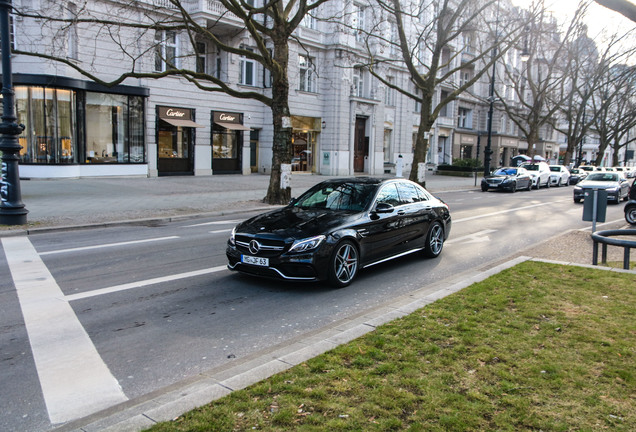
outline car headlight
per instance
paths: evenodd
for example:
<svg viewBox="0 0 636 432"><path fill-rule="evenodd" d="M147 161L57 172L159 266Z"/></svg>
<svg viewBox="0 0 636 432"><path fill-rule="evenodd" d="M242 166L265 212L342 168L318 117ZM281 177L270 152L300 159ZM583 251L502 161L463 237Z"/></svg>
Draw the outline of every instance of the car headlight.
<svg viewBox="0 0 636 432"><path fill-rule="evenodd" d="M611 187L613 188L609 188L605 189L607 190L607 192L615 193L619 191L618 187Z"/></svg>
<svg viewBox="0 0 636 432"><path fill-rule="evenodd" d="M581 191L582 189L583 188L579 186L575 186L574 189L576 191Z"/></svg>
<svg viewBox="0 0 636 432"><path fill-rule="evenodd" d="M289 251L290 252L306 252L315 249L324 241L326 237L322 235L317 236L305 239L299 240L294 241Z"/></svg>
<svg viewBox="0 0 636 432"><path fill-rule="evenodd" d="M229 240L230 245L235 246L235 239L236 227L234 227L231 232Z"/></svg>

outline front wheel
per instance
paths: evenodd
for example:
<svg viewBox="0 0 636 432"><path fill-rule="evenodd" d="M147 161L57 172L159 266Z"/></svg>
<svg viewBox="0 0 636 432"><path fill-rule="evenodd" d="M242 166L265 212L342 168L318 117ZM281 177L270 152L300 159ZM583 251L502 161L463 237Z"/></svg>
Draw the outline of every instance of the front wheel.
<svg viewBox="0 0 636 432"><path fill-rule="evenodd" d="M517 188L517 186L516 182L512 184L510 190L511 193L515 193Z"/></svg>
<svg viewBox="0 0 636 432"><path fill-rule="evenodd" d="M434 222L429 229L427 234L425 247L424 252L425 256L429 258L435 258L440 255L442 251L444 243L444 231L442 226L440 222Z"/></svg>
<svg viewBox="0 0 636 432"><path fill-rule="evenodd" d="M333 253L330 261L329 276L329 282L336 287L344 287L349 285L353 280L357 273L359 265L359 258L358 251L354 243L348 240L345 240L337 245Z"/></svg>
<svg viewBox="0 0 636 432"><path fill-rule="evenodd" d="M632 225L636 225L636 205L630 205L625 208L625 219L628 223Z"/></svg>
<svg viewBox="0 0 636 432"><path fill-rule="evenodd" d="M489 189L487 185L483 185L482 183L481 188L481 190L484 192L488 191L488 189Z"/></svg>

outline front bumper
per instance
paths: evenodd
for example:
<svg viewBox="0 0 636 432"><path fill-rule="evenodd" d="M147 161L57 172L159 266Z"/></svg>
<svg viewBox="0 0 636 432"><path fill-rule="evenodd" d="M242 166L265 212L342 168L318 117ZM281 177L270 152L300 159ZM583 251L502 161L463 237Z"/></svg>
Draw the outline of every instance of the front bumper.
<svg viewBox="0 0 636 432"><path fill-rule="evenodd" d="M250 264L242 262L242 255L254 256L247 251L243 251L235 246L228 243L226 250L226 255L228 259L228 269L255 276L273 279L296 281L304 281L309 282L327 279L327 272L329 256L324 252L325 248L323 243L317 250L306 253L298 254L292 254L284 253L275 255L269 254L265 256L269 261L269 266L262 266Z"/></svg>
<svg viewBox="0 0 636 432"><path fill-rule="evenodd" d="M578 188L580 189L575 188L573 194L573 198L576 200L584 200L587 194L593 194L593 189L586 189ZM608 201L619 201L619 190L607 190L606 188L607 193L607 197Z"/></svg>

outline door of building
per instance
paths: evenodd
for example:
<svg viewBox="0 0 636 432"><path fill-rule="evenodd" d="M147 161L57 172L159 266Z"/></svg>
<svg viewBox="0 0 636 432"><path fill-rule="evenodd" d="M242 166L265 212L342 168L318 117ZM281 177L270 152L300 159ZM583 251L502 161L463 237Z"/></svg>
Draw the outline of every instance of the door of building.
<svg viewBox="0 0 636 432"><path fill-rule="evenodd" d="M194 110L185 108L167 107L157 106L157 168L159 176L176 175L194 175L194 154L195 128L204 127L194 122Z"/></svg>
<svg viewBox="0 0 636 432"><path fill-rule="evenodd" d="M369 138L365 136L367 118L357 116L355 125L354 148L354 172L365 172L365 160L368 156L369 148Z"/></svg>

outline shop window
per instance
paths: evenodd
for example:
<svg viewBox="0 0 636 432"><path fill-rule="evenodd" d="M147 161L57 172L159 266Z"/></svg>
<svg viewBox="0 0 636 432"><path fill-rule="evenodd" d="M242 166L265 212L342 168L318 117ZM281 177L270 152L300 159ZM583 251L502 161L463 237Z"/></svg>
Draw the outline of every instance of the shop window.
<svg viewBox="0 0 636 432"><path fill-rule="evenodd" d="M154 63L155 71L161 72L172 69L178 68L178 39L176 31L164 30L158 30L155 34L155 59Z"/></svg>
<svg viewBox="0 0 636 432"><path fill-rule="evenodd" d="M17 86L15 89L17 122L25 125L25 129L18 138L19 144L23 147L20 151L20 160L24 163L55 164L65 164L77 162L77 149L75 129L75 115L76 97L75 92L68 90Z"/></svg>
<svg viewBox="0 0 636 432"><path fill-rule="evenodd" d="M138 97L87 92L85 112L86 118L86 124L91 126L86 129L85 163L116 163L143 162L145 158L143 142L143 100Z"/></svg>
<svg viewBox="0 0 636 432"><path fill-rule="evenodd" d="M460 148L460 159L470 159L472 158L472 154L473 146L471 145L461 145Z"/></svg>
<svg viewBox="0 0 636 432"><path fill-rule="evenodd" d="M300 82L299 91L314 92L316 91L315 84L315 78L314 70L313 59L307 56L303 55L298 55L299 61Z"/></svg>

